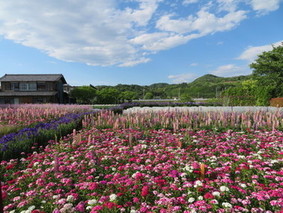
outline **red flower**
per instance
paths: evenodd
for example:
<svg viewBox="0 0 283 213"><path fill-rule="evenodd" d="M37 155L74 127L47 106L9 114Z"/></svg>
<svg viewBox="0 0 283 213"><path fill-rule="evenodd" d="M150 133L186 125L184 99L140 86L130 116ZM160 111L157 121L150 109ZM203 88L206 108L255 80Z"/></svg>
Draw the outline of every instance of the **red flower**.
<svg viewBox="0 0 283 213"><path fill-rule="evenodd" d="M205 199L213 199L214 197L211 193L207 192L204 196Z"/></svg>
<svg viewBox="0 0 283 213"><path fill-rule="evenodd" d="M146 196L149 194L149 187L147 186L143 186L142 190L141 191L141 196L145 197Z"/></svg>
<svg viewBox="0 0 283 213"><path fill-rule="evenodd" d="M98 184L93 182L94 183L90 183L88 188L90 189L88 190L93 190L97 188L98 188Z"/></svg>
<svg viewBox="0 0 283 213"><path fill-rule="evenodd" d="M45 213L45 212L35 209L34 211L33 209L31 213Z"/></svg>

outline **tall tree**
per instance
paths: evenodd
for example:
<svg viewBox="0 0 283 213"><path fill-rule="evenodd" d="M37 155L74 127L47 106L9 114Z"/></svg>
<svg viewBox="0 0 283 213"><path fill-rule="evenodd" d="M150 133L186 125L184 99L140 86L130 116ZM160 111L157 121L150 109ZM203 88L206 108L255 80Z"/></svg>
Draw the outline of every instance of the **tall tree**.
<svg viewBox="0 0 283 213"><path fill-rule="evenodd" d="M262 90L261 95L261 99L262 104L267 104L270 98L283 96L283 43L280 44L282 45L276 46L278 47L273 46L273 50L264 52L262 54L258 55L258 57L250 66L253 70L253 74L256 79L257 79L261 90Z"/></svg>
<svg viewBox="0 0 283 213"><path fill-rule="evenodd" d="M70 97L75 99L77 103L82 104L91 104L95 102L96 96L96 89L92 87L88 86L81 86L74 88L70 93Z"/></svg>
<svg viewBox="0 0 283 213"><path fill-rule="evenodd" d="M97 102L100 104L111 104L118 103L119 101L119 91L116 89L111 87L107 87L102 89L98 91L97 90L98 100Z"/></svg>

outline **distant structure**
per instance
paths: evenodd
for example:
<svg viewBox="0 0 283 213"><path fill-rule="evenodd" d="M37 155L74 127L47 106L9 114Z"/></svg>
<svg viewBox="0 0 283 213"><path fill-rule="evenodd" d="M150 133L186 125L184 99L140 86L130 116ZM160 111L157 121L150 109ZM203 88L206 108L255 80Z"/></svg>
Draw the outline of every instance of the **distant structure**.
<svg viewBox="0 0 283 213"><path fill-rule="evenodd" d="M61 74L6 74L0 78L0 87L1 85L0 94L0 104L11 104L34 103L57 103L61 104L64 103L68 103L68 94L64 92L64 87L67 83L63 75Z"/></svg>

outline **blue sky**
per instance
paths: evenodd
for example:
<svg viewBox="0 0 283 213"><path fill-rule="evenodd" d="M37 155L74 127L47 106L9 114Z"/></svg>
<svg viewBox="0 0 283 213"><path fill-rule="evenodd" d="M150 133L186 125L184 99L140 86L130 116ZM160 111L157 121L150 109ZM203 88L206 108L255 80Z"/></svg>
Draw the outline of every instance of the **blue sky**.
<svg viewBox="0 0 283 213"><path fill-rule="evenodd" d="M68 83L72 85L105 85L132 84L147 85L160 82L173 83L190 82L206 73L224 77L250 74L249 64L262 52L271 50L273 45L279 45L283 40L283 30L282 23L283 17L282 0L147 0L51 0L47 1L39 0L0 0L0 75L9 74L45 74L60 73L64 75Z"/></svg>

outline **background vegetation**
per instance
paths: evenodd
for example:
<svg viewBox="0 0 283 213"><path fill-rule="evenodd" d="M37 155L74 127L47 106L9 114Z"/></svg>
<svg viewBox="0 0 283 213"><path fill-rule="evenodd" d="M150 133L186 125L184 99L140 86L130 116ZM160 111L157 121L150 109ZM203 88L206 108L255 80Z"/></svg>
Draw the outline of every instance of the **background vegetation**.
<svg viewBox="0 0 283 213"><path fill-rule="evenodd" d="M201 98L209 102L216 101L221 103L224 105L237 105L239 106L256 105L260 106L269 105L270 98L283 97L283 44L277 47L273 47L273 50L267 52L263 52L250 66L253 71L252 75L231 77L220 77L210 74L208 74L198 78L190 83L172 84L162 83L158 83L147 86L119 84L115 86L98 86L94 87L90 86L86 86L76 87L71 93L71 98L74 98L78 103L89 104L116 104L126 102L131 102L132 100L165 99L169 99L186 102Z"/></svg>

